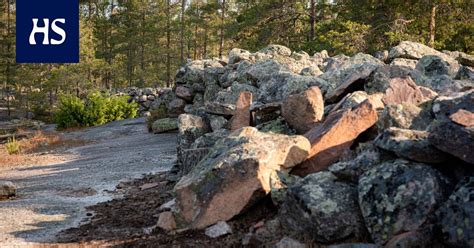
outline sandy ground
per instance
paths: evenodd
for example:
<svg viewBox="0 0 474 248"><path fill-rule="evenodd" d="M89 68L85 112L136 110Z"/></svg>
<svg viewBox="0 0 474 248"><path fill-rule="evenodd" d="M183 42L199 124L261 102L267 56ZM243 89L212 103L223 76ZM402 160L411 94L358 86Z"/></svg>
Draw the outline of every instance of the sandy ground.
<svg viewBox="0 0 474 248"><path fill-rule="evenodd" d="M11 167L0 167L0 180L8 180L16 184L18 188L18 197L14 199L0 202L0 247L21 247L55 243L58 233L62 230L80 225L82 221L86 221L93 214L87 212L86 207L122 196L111 193L120 182L142 177L144 174L168 171L176 159L176 133L154 135L148 133L145 127L144 119L135 119L115 122L103 126L85 129L64 134L68 138L90 141L90 143L64 151L64 161L43 165L33 164Z"/></svg>

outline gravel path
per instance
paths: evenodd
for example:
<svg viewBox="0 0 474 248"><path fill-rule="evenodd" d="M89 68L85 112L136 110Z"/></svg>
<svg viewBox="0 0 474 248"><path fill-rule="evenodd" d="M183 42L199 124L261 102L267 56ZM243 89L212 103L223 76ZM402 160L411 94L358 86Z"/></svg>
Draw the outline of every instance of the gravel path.
<svg viewBox="0 0 474 248"><path fill-rule="evenodd" d="M92 213L86 213L85 207L109 200L118 196L110 193L120 182L141 177L145 174L169 170L176 159L176 133L154 135L148 133L145 127L144 119L135 119L115 122L98 127L90 128L65 134L69 138L78 138L92 142L87 145L66 150L76 158L63 163L40 166L33 165L10 168L0 168L0 180L8 180L16 184L18 188L18 198L8 201L0 201L0 247L32 245L40 243L45 244L54 244L58 232L64 229L76 226L86 219Z"/></svg>

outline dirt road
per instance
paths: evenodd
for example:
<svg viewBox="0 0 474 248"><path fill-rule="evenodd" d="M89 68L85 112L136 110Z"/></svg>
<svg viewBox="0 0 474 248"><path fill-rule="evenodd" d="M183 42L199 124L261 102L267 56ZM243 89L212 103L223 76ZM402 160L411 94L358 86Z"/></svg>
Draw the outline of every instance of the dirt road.
<svg viewBox="0 0 474 248"><path fill-rule="evenodd" d="M35 165L8 168L0 166L0 180L6 180L14 182L18 187L18 198L7 201L0 201L0 247L13 246L22 246L27 244L54 243L58 232L67 228L79 225L81 221L86 221L91 214L86 212L85 207L109 200L121 196L110 193L120 182L141 177L145 174L169 170L176 159L176 134L163 134L157 135L149 134L145 128L144 119L136 119L114 122L103 126L91 128L65 134L66 138L77 138L91 142L85 145L67 150L65 155L72 158L62 163L39 166Z"/></svg>

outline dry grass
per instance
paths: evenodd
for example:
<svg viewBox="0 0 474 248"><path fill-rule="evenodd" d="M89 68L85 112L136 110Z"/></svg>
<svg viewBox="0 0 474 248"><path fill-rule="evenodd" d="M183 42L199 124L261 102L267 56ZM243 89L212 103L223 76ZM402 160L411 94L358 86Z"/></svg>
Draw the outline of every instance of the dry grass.
<svg viewBox="0 0 474 248"><path fill-rule="evenodd" d="M33 163L36 165L44 165L64 161L69 155L63 155L60 153L68 148L85 145L87 142L80 140L64 139L60 133L55 132L49 133L45 133L41 131L37 131L33 133L28 133L29 138L24 139L17 141L20 147L21 152L18 154L9 154L5 145L0 145L0 165L5 166L28 165ZM25 134L27 131L19 129L18 134Z"/></svg>

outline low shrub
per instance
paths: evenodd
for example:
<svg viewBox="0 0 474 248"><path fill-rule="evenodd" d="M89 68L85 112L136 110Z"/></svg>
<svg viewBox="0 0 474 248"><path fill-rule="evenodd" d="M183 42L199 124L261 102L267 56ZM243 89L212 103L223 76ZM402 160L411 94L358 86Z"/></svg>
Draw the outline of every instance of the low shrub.
<svg viewBox="0 0 474 248"><path fill-rule="evenodd" d="M84 127L100 125L104 124L108 122L136 117L138 107L136 103L127 103L127 96L107 96L97 92L93 92L88 95L87 98L82 100L75 96L71 95L65 95L60 98L58 108L55 114L55 121L60 129L76 127Z"/></svg>
<svg viewBox="0 0 474 248"><path fill-rule="evenodd" d="M16 154L20 153L20 146L15 137L14 136L8 140L5 146L7 151L9 155Z"/></svg>

